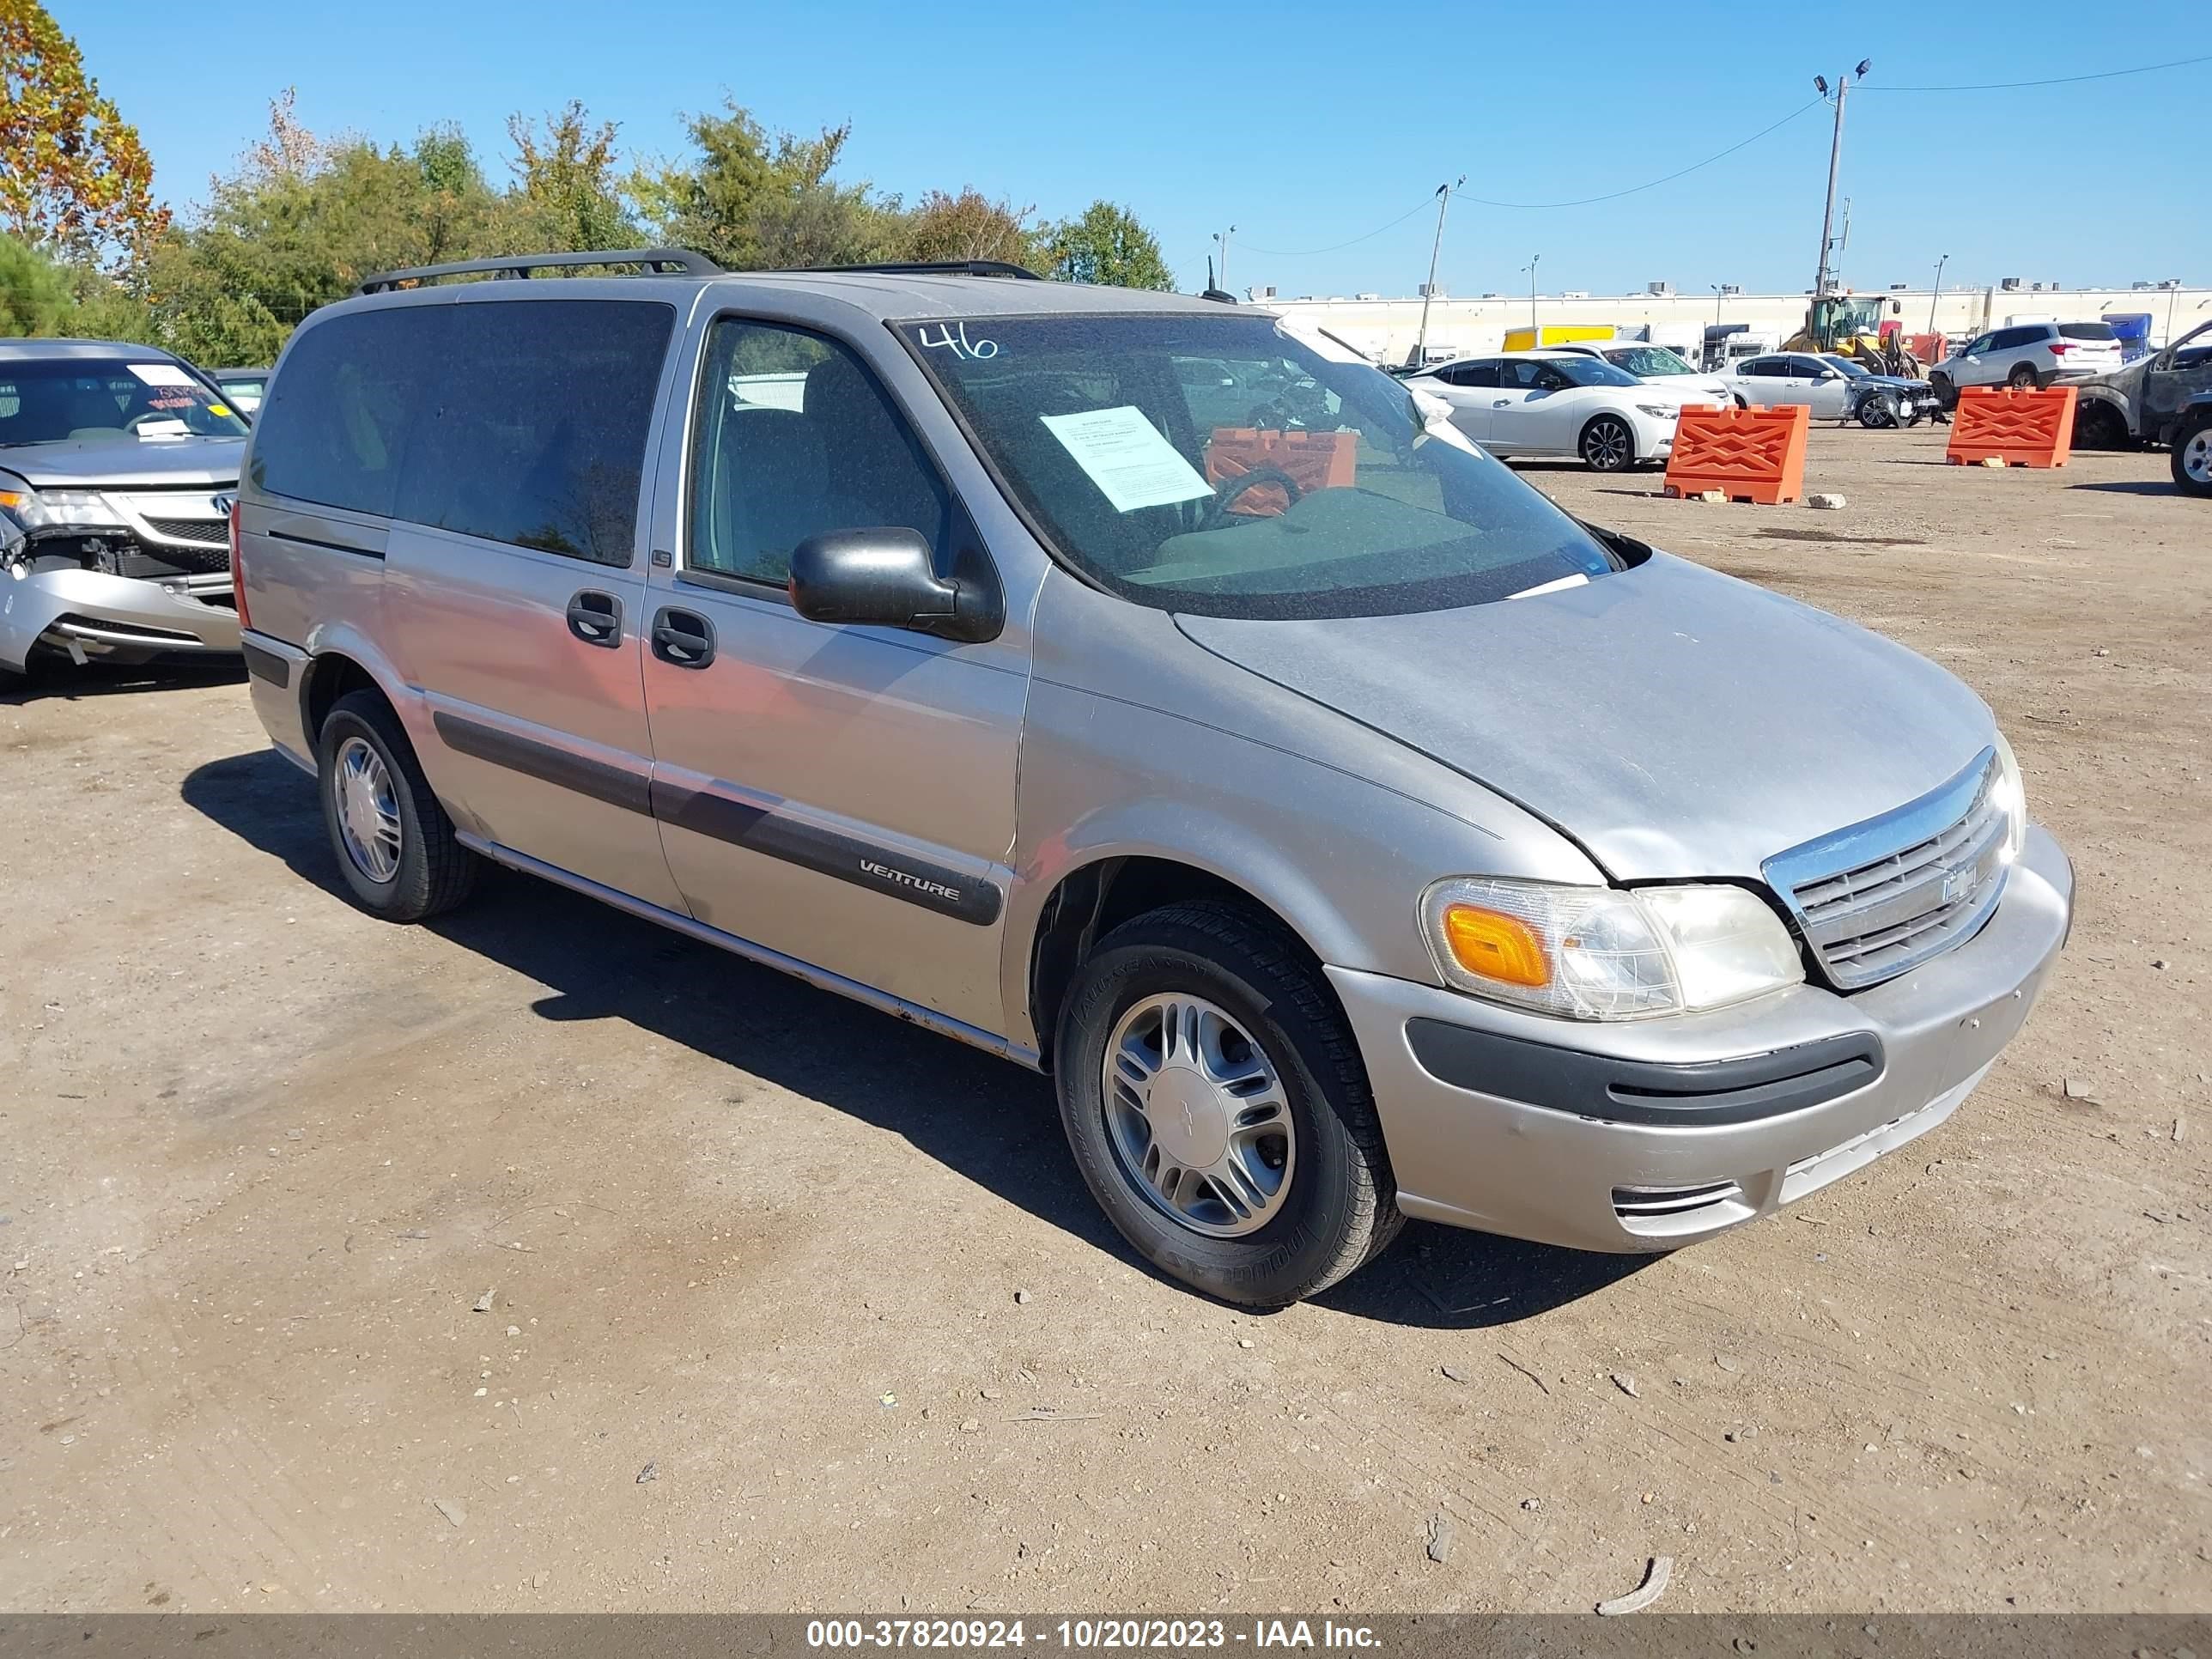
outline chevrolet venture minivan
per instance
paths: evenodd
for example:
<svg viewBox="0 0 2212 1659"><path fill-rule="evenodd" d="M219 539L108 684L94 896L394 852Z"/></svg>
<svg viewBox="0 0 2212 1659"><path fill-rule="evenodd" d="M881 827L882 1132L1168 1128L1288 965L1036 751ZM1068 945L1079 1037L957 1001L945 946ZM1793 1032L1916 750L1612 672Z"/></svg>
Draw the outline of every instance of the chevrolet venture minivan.
<svg viewBox="0 0 2212 1659"><path fill-rule="evenodd" d="M1166 1273L1235 1304L1274 1306L1316 1292L1376 1254L1408 1216L1593 1250L1662 1251L1795 1202L1944 1121L2020 1029L2069 931L2071 869L2027 811L2019 767L1984 702L1942 668L1865 629L1570 517L1456 433L1444 411L1325 335L1252 307L1035 279L982 265L723 274L695 254L548 256L391 274L312 317L290 341L252 437L234 532L252 701L280 751L316 777L337 867L364 909L411 922L459 904L490 859L1050 1073L1081 1176L1130 1243ZM637 274L514 281L550 266L594 264Z"/></svg>

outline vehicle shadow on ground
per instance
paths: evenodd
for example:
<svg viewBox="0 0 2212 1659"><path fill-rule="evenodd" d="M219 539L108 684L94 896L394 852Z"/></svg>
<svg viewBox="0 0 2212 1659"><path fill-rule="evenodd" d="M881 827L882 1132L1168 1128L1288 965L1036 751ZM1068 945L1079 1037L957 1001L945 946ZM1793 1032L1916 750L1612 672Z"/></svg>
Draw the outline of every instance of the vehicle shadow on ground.
<svg viewBox="0 0 2212 1659"><path fill-rule="evenodd" d="M616 1018L900 1136L924 1153L1085 1243L1149 1273L1096 1206L1067 1154L1051 1083L1018 1066L549 884L493 867L470 905L428 926L442 937L550 988L532 1006L541 1018L565 1022ZM1644 1258L1585 1255L1417 1224L1384 1256L1319 1300L1324 1308L1389 1323L1467 1328L1507 1323L1579 1297L1634 1270ZM309 781L270 750L208 762L187 775L179 792L187 805L330 895L344 898Z"/></svg>
<svg viewBox="0 0 2212 1659"><path fill-rule="evenodd" d="M2169 480L2150 480L2089 482L2075 483L2066 486L2072 490L2146 495L2179 495L2179 492Z"/></svg>
<svg viewBox="0 0 2212 1659"><path fill-rule="evenodd" d="M82 699L245 683L246 676L241 661L234 658L206 661L159 662L133 666L118 666L94 661L80 667L70 662L42 659L34 661L24 679L0 681L0 706L21 706L42 701Z"/></svg>

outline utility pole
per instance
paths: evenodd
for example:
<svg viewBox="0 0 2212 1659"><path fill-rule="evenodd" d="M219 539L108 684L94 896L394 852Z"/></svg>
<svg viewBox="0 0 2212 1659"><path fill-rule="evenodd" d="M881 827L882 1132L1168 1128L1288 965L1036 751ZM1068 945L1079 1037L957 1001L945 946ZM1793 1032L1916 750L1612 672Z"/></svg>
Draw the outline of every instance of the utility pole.
<svg viewBox="0 0 2212 1659"><path fill-rule="evenodd" d="M1716 327L1722 322L1722 309L1724 291L1723 285L1717 283L1708 284L1716 295Z"/></svg>
<svg viewBox="0 0 2212 1659"><path fill-rule="evenodd" d="M1847 91L1853 75L1863 80L1870 69L1870 60L1862 59L1852 71L1838 76L1833 95L1834 120L1820 247L1814 295L1815 305L1828 296L1832 283L1830 258L1840 157L1840 149ZM1814 78L1816 89L1826 98L1830 90L1825 77L1816 75Z"/></svg>
<svg viewBox="0 0 2212 1659"><path fill-rule="evenodd" d="M1537 331L1537 286L1536 268L1541 256L1538 253L1533 254L1529 264L1525 269L1530 276L1531 313L1531 331ZM1535 344L1540 345L1540 334L1539 331Z"/></svg>
<svg viewBox="0 0 2212 1659"><path fill-rule="evenodd" d="M1219 245L1220 257L1218 280L1221 289L1230 291L1228 286L1230 242L1238 227L1231 223L1224 232L1214 234L1213 240Z"/></svg>
<svg viewBox="0 0 2212 1659"><path fill-rule="evenodd" d="M1941 278L1948 257L1947 252L1940 256L1935 276L1934 283L1931 292L1931 302L1928 332L1931 334L1936 332L1937 317L1937 307L1941 289Z"/></svg>
<svg viewBox="0 0 2212 1659"><path fill-rule="evenodd" d="M1451 191L1465 183L1465 175L1461 175L1456 180L1439 185L1436 193L1439 207L1428 278L1423 295L1424 301L1413 366L1416 370L1426 368L1425 344L1431 304L1434 295L1442 237Z"/></svg>

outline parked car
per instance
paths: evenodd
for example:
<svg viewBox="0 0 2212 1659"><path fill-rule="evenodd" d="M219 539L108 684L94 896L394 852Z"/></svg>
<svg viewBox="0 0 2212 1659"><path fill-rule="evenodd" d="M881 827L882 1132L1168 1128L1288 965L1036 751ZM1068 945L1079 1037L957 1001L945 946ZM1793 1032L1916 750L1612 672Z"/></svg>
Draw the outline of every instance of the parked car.
<svg viewBox="0 0 2212 1659"><path fill-rule="evenodd" d="M2185 411L2212 392L2212 321L2207 321L2167 347L2082 383L2078 391L2074 441L2080 447L2117 447L2140 442L2174 445Z"/></svg>
<svg viewBox="0 0 2212 1659"><path fill-rule="evenodd" d="M252 703L279 750L313 776L343 889L372 915L416 922L464 902L483 860L510 866L1052 1075L1077 1169L1131 1245L1164 1272L1235 1304L1287 1304L1353 1271L1412 1216L1584 1249L1654 1252L1713 1235L1805 1197L1949 1117L2021 1027L2068 932L2070 866L2027 813L2019 768L1984 702L1941 667L1850 623L1568 516L1466 439L1435 404L1297 321L1161 294L915 270L721 275L696 254L639 254L677 275L443 284L444 269L396 274L310 316L289 342L254 433L236 521ZM1314 386L1328 424L1260 432L1194 419L1188 391L1220 379ZM804 372L799 397L760 406L732 389L735 370ZM1571 356L1527 366L1618 372Z"/></svg>
<svg viewBox="0 0 2212 1659"><path fill-rule="evenodd" d="M1753 357L1735 365L1725 378L1732 390L1750 406L1770 407L1805 404L1814 419L1858 422L1865 427L1880 428L1914 423L1939 409L1937 395L1926 382L1874 374L1840 355L1796 353Z"/></svg>
<svg viewBox="0 0 2212 1659"><path fill-rule="evenodd" d="M232 591L227 510L238 479L246 424L224 405L221 393L180 359L151 347L118 343L37 339L0 341L0 674L21 673L34 650L131 664L171 653L236 653L240 631Z"/></svg>
<svg viewBox="0 0 2212 1659"><path fill-rule="evenodd" d="M268 368L229 368L207 371L207 376L225 395L230 404L241 414L250 416L257 410L264 398L270 373Z"/></svg>
<svg viewBox="0 0 2212 1659"><path fill-rule="evenodd" d="M2052 385L2083 381L2121 367L2123 359L2118 338L2108 324L2096 321L2024 324L1983 333L1929 370L1929 381L1948 404L1959 388L2002 385L2014 388L2047 388Z"/></svg>
<svg viewBox="0 0 2212 1659"><path fill-rule="evenodd" d="M1683 394L1686 401L1743 407L1746 402L1723 375L1698 369L1671 349L1645 342L1610 340L1570 343L1555 348L1559 351L1594 356L1646 383L1661 386Z"/></svg>
<svg viewBox="0 0 2212 1659"><path fill-rule="evenodd" d="M1402 383L1449 404L1452 425L1496 456L1579 458L1594 471L1615 471L1666 458L1672 449L1680 408L1700 398L1662 386L1647 384L1597 358L1553 347L1541 350L1474 357L1406 378Z"/></svg>

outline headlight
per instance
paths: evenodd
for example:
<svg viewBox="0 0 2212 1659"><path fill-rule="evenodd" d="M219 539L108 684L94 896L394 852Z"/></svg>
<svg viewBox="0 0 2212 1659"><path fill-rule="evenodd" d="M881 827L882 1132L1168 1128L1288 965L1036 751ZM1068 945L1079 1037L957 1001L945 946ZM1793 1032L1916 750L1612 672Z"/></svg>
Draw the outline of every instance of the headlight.
<svg viewBox="0 0 2212 1659"><path fill-rule="evenodd" d="M1656 420L1671 420L1678 417L1680 411L1678 407L1673 405L1639 404L1635 406L1644 415Z"/></svg>
<svg viewBox="0 0 2212 1659"><path fill-rule="evenodd" d="M2001 732L1996 734L1995 744L1998 759L1998 776L1992 791L1993 798L2009 820L2002 858L2008 866L2016 860L2023 848L2028 820L2023 781L2015 756L2008 742Z"/></svg>
<svg viewBox="0 0 2212 1659"><path fill-rule="evenodd" d="M99 492L88 490L33 490L26 489L0 489L0 507L27 532L52 528L83 527L95 529L114 529L123 527L120 517Z"/></svg>
<svg viewBox="0 0 2212 1659"><path fill-rule="evenodd" d="M1626 1019L1718 1007L1803 981L1803 964L1795 941L1778 915L1753 892L1717 883L1627 890L1463 877L1437 882L1424 894L1420 919L1433 958L1446 984L1474 994L1548 1014L1579 1019Z"/></svg>

